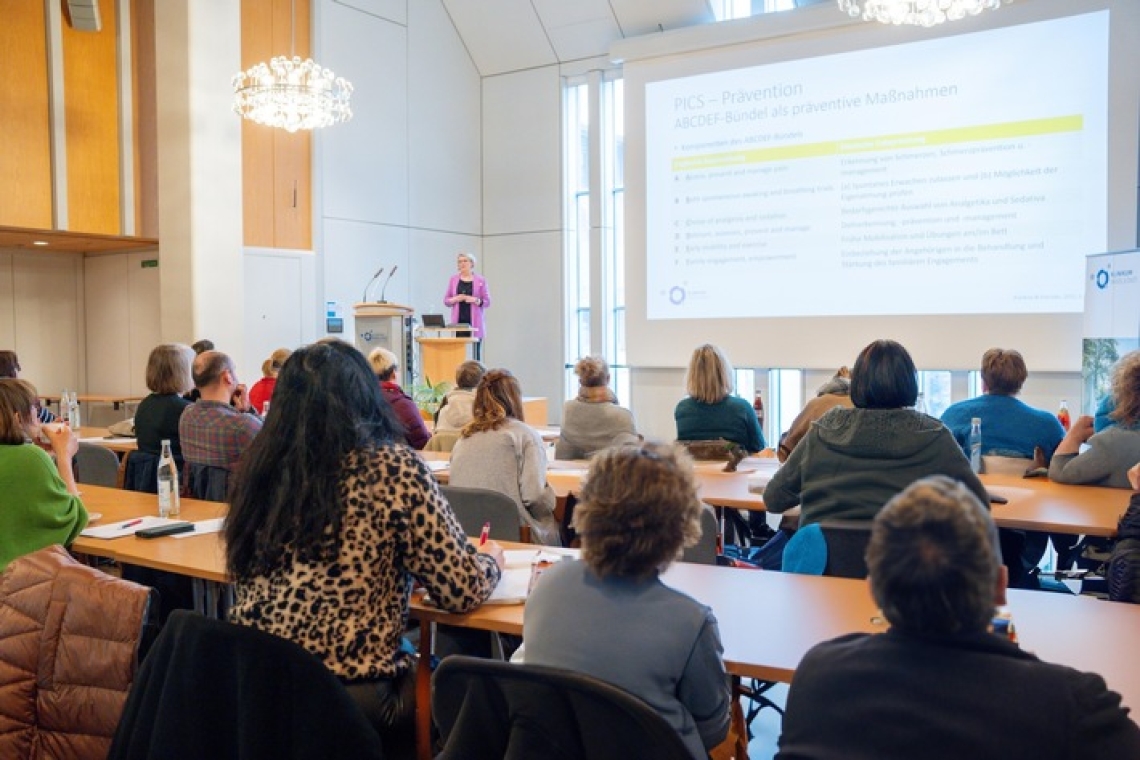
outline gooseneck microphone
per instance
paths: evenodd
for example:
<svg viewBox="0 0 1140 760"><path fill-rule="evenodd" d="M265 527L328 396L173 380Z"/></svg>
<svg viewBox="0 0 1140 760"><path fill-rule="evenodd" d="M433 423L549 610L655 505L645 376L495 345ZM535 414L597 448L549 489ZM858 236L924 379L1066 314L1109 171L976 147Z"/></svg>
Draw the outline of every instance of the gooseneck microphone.
<svg viewBox="0 0 1140 760"><path fill-rule="evenodd" d="M386 298L385 300L386 289L392 278L398 268L398 264L397 266L393 266L389 273L389 274L382 287L381 297L378 302L381 303L387 303Z"/></svg>
<svg viewBox="0 0 1140 760"><path fill-rule="evenodd" d="M368 282L364 290L362 297L362 302L367 303L368 301L368 292L372 285L378 280L385 270L385 266L381 266L380 268L372 277Z"/></svg>

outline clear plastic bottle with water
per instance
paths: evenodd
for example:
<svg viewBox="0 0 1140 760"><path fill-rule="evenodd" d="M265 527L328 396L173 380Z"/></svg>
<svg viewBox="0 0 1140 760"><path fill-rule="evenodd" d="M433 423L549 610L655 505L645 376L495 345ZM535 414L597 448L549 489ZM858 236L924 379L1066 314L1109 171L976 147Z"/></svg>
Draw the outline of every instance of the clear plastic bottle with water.
<svg viewBox="0 0 1140 760"><path fill-rule="evenodd" d="M981 423L980 418L974 417L971 421L971 426L967 443L967 450L969 458L971 470L976 473L981 473L982 469L982 439L980 427Z"/></svg>
<svg viewBox="0 0 1140 760"><path fill-rule="evenodd" d="M157 471L158 506L160 517L178 517L180 513L180 503L178 469L172 453L171 442L167 438L161 441L161 451Z"/></svg>

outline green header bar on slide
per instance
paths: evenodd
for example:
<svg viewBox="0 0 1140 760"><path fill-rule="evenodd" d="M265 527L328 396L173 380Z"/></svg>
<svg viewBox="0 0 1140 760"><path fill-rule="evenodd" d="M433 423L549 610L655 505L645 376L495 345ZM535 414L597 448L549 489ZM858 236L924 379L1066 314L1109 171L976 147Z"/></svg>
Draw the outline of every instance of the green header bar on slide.
<svg viewBox="0 0 1140 760"><path fill-rule="evenodd" d="M673 172L681 172L748 164L857 153L878 152L972 142L978 142L1070 132L1080 132L1083 128L1083 115L1066 116L902 134L727 152L673 158L672 167Z"/></svg>

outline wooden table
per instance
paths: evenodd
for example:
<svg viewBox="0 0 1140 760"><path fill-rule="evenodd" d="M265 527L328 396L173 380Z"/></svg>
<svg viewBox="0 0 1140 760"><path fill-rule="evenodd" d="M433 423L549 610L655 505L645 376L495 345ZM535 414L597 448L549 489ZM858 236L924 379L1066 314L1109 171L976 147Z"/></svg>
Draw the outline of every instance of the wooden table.
<svg viewBox="0 0 1140 760"><path fill-rule="evenodd" d="M217 617L220 600L229 593L223 545L219 532L183 538L165 537L154 539L142 539L132 535L114 539L99 539L80 536L71 547L75 552L96 557L106 557L121 563L156 569L190 577L193 584L196 610L208 616ZM102 514L95 526L143 516L157 515L157 495L83 484L81 488L81 498L88 511ZM223 517L229 508L224 503L182 498L180 519L192 522Z"/></svg>
<svg viewBox="0 0 1140 760"><path fill-rule="evenodd" d="M111 404L115 410L119 410L121 406L125 406L139 402L145 397L134 395L113 395L79 394L76 398L80 404ZM40 397L43 402L58 406L60 398L59 394L55 395L48 394Z"/></svg>
<svg viewBox="0 0 1140 760"><path fill-rule="evenodd" d="M983 475L981 479L991 493L1003 496L1010 501L1006 504L991 504L992 516L999 527L1027 530L1110 537L1115 537L1119 519L1128 507L1131 492L1127 490L1083 485L1069 485L1054 483L1045 478L1024 478L1008 475Z"/></svg>
<svg viewBox="0 0 1140 760"><path fill-rule="evenodd" d="M813 645L847 633L885 631L866 581L677 563L664 575L665 582L712 608L719 622L726 667L733 676L791 683L800 659ZM1009 608L1023 648L1047 660L1104 676L1110 688L1120 693L1126 706L1140 709L1140 661L1130 656L1135 632L1140 629L1140 606L1034 591L1009 590ZM415 600L410 615L421 622L421 655L430 652L433 624L442 623L521 636L525 609L523 605L484 607L465 615L451 615ZM417 696L420 705L430 698L429 676L421 670ZM421 739L430 729L429 715L416 713Z"/></svg>
<svg viewBox="0 0 1140 760"><path fill-rule="evenodd" d="M91 444L106 448L119 454L129 453L138 450L137 438L111 436L107 428L83 426L79 431L79 437L82 442Z"/></svg>
<svg viewBox="0 0 1140 760"><path fill-rule="evenodd" d="M767 466L746 460L737 472L723 472L724 463L698 462L695 467L701 500L715 507L765 511L764 502L761 494L748 491L749 477L760 467ZM547 481L559 496L579 490L581 481L587 472L588 462L580 461L556 460L548 464Z"/></svg>

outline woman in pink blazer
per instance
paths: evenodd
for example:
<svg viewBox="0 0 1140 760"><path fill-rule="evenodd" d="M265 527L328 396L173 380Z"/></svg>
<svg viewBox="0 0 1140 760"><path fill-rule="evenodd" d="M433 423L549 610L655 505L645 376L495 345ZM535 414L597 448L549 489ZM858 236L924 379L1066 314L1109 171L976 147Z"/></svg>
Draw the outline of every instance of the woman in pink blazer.
<svg viewBox="0 0 1140 760"><path fill-rule="evenodd" d="M457 257L458 274L451 276L444 300L445 305L451 307L451 323L456 324L471 324L473 336L481 340L485 336L483 311L491 306L491 298L485 278L474 273L474 267L477 262L475 256L466 252L460 252Z"/></svg>

